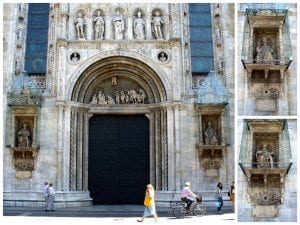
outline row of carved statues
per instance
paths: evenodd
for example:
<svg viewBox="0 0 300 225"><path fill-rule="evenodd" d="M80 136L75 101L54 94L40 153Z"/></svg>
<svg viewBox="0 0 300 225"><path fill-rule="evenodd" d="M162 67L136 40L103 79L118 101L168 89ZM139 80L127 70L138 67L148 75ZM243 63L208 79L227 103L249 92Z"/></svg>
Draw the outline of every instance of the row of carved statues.
<svg viewBox="0 0 300 225"><path fill-rule="evenodd" d="M123 90L120 91L116 90L114 98L112 96L108 95L104 96L106 95L101 91L99 91L98 95L95 93L92 98L90 103L93 104L99 104L103 105L108 104L143 104L145 103L146 95L145 91L143 89L139 89L138 92L132 89L127 91Z"/></svg>
<svg viewBox="0 0 300 225"><path fill-rule="evenodd" d="M124 39L124 34L126 29L125 24L125 18L118 9L115 14L112 18L114 33L114 39L119 40ZM133 29L135 36L136 40L145 40L145 31L146 23L142 15L142 11L138 11L135 18L133 22ZM101 14L101 12L99 9L93 19L95 39L99 39L100 40L104 39L105 27L105 22L104 18ZM164 22L162 18L161 14L159 10L157 10L151 20L152 27L152 31L155 39L163 39L162 26ZM82 12L78 12L76 18L74 22L78 39L85 39L85 28L87 24L85 20L84 16Z"/></svg>

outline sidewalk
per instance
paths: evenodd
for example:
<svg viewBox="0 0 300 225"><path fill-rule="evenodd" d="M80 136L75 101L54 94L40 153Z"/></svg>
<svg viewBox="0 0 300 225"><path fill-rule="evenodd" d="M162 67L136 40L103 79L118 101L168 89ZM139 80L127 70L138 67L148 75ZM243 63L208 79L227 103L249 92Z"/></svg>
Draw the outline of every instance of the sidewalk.
<svg viewBox="0 0 300 225"><path fill-rule="evenodd" d="M67 208L59 208L55 211L47 212L42 208L37 208L15 207L3 207L3 216L23 216L44 217L42 216L51 217L138 217L142 216L144 209L143 205L94 205L92 206L79 207ZM234 215L232 212L232 208L228 206L224 206L221 211L217 212L216 208L208 206L206 215L213 215L232 214L232 218ZM157 213L159 217L173 217L173 209L168 207L157 207Z"/></svg>

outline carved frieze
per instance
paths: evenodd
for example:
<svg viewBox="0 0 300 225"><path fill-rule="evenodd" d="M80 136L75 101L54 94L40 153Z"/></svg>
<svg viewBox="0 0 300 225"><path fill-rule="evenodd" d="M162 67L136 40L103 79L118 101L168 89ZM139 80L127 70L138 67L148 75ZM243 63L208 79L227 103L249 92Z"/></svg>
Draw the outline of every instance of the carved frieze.
<svg viewBox="0 0 300 225"><path fill-rule="evenodd" d="M250 200L259 205L271 205L280 204L282 199L282 195L280 191L280 189L264 189L260 190L254 190L254 191L250 193Z"/></svg>
<svg viewBox="0 0 300 225"><path fill-rule="evenodd" d="M18 178L22 178L26 179L31 178L32 172L35 168L37 153L38 148L32 147L12 147L11 150L12 150L13 160L13 164L16 171L16 177Z"/></svg>
<svg viewBox="0 0 300 225"><path fill-rule="evenodd" d="M144 104L147 96L146 95L145 91L143 89L139 89L138 91L137 91L133 89L127 91L123 90L116 90L114 96L106 95L100 91L98 93L98 97L96 93L93 96L90 102L90 104L97 104L101 105L110 104Z"/></svg>

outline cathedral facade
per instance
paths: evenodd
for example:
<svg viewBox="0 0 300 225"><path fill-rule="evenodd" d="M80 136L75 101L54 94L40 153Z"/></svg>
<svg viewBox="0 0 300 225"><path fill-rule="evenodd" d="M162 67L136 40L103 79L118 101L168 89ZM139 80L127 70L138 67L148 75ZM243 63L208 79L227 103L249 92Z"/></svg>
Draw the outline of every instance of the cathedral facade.
<svg viewBox="0 0 300 225"><path fill-rule="evenodd" d="M52 182L56 192L56 203L58 207L65 207L96 204L142 204L145 185L151 183L155 188L157 204L168 205L179 198L179 192L186 181L191 181L193 191L201 193L204 199L212 199L218 182L223 182L226 190L234 179L234 57L234 4L175 4L167 3L155 4L101 3L77 4L67 3L33 4L4 4L4 62L3 80L4 90L4 151L3 196L4 206L29 206L44 207L43 188L44 181Z"/></svg>

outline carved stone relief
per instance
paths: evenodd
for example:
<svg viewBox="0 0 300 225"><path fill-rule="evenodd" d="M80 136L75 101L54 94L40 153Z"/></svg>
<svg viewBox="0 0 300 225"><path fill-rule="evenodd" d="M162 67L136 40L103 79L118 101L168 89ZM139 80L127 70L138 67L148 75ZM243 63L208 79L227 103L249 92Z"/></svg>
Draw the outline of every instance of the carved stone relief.
<svg viewBox="0 0 300 225"><path fill-rule="evenodd" d="M101 16L101 11L99 8L96 13L96 15L94 15L94 20L93 18L94 26L95 38L96 40L100 40L104 39L105 23L103 16Z"/></svg>
<svg viewBox="0 0 300 225"><path fill-rule="evenodd" d="M256 162L257 169L258 168L273 168L279 166L277 165L278 159L278 133L254 133L253 137L254 139L254 148L255 146L254 153L254 162Z"/></svg>
<svg viewBox="0 0 300 225"><path fill-rule="evenodd" d="M266 111L268 112L277 111L278 106L277 105L277 99L279 99L280 95L280 84L278 83L254 83L252 88L251 90L253 98L254 96L256 107L256 111Z"/></svg>
<svg viewBox="0 0 300 225"><path fill-rule="evenodd" d="M114 37L116 40L120 40L124 39L125 25L124 17L123 16L120 10L121 9L117 9L114 16L113 17L114 33Z"/></svg>
<svg viewBox="0 0 300 225"><path fill-rule="evenodd" d="M273 63L275 59L276 61L277 56L276 55L273 41L271 39L264 36L263 36L257 41L256 46L256 56L255 58L257 63Z"/></svg>
<svg viewBox="0 0 300 225"><path fill-rule="evenodd" d="M155 38L155 39L162 40L163 38L162 26L164 23L164 22L162 18L160 10L159 11L158 9L154 11L153 14L151 22L152 24L152 31Z"/></svg>
<svg viewBox="0 0 300 225"><path fill-rule="evenodd" d="M135 39L140 40L144 40L145 38L145 29L146 23L142 15L142 12L140 11L138 11L136 15L136 18L134 20L133 28L135 35Z"/></svg>
<svg viewBox="0 0 300 225"><path fill-rule="evenodd" d="M202 119L202 125L203 137L204 145L219 145L220 143L220 134L221 134L220 130L219 117L217 116L203 116Z"/></svg>
<svg viewBox="0 0 300 225"><path fill-rule="evenodd" d="M280 189L270 189L266 190L254 190L250 195L251 201L259 205L273 205L281 203L282 195L280 192Z"/></svg>
<svg viewBox="0 0 300 225"><path fill-rule="evenodd" d="M78 40L85 40L85 29L86 23L83 12L79 11L78 13L77 11L77 15L74 21L74 23L75 27Z"/></svg>

